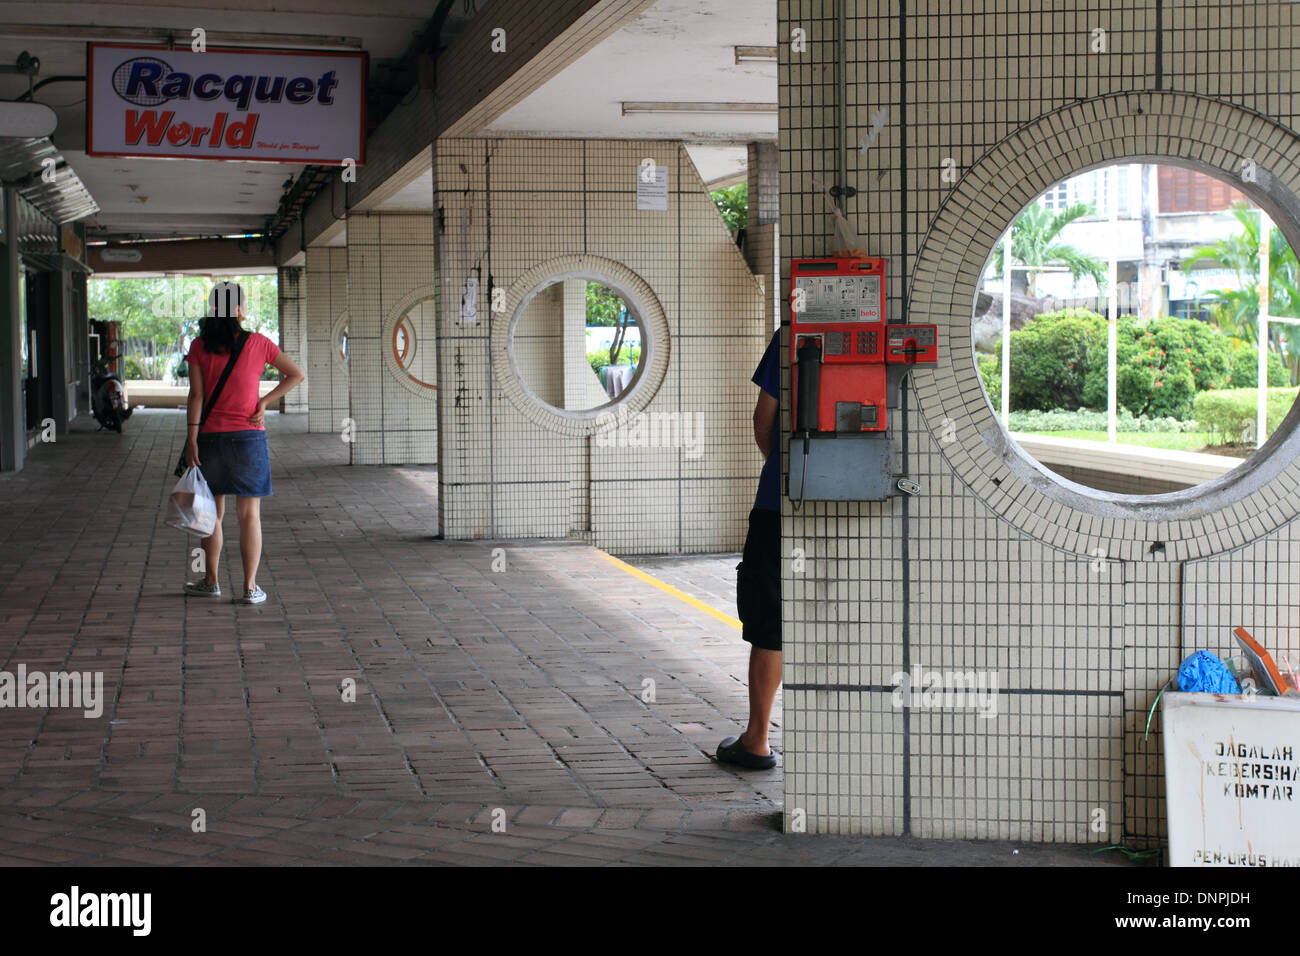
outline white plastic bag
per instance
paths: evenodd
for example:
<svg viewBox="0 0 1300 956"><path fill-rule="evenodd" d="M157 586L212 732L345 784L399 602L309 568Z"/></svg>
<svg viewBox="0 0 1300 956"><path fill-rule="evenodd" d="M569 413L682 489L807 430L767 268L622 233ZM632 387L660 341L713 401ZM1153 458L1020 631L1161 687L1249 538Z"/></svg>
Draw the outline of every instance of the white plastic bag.
<svg viewBox="0 0 1300 956"><path fill-rule="evenodd" d="M198 467L189 467L174 487L169 500L165 520L168 525L207 538L214 532L216 525L216 501Z"/></svg>

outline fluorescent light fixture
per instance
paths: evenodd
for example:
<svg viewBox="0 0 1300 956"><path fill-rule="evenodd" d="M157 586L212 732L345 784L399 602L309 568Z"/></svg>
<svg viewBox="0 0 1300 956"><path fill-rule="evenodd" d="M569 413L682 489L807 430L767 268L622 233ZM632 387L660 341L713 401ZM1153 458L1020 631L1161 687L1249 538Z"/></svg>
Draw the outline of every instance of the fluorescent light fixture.
<svg viewBox="0 0 1300 956"><path fill-rule="evenodd" d="M3 136L27 139L46 137L52 135L57 126L57 116L51 108L43 104L35 103L6 101L0 103L0 130Z"/></svg>
<svg viewBox="0 0 1300 956"><path fill-rule="evenodd" d="M738 114L777 113L779 104L774 103L730 102L633 102L625 101L621 103L623 115L638 113L733 113Z"/></svg>
<svg viewBox="0 0 1300 956"><path fill-rule="evenodd" d="M778 58L778 50L776 46L754 46L736 45L734 49L735 63L739 64L743 62L775 62Z"/></svg>

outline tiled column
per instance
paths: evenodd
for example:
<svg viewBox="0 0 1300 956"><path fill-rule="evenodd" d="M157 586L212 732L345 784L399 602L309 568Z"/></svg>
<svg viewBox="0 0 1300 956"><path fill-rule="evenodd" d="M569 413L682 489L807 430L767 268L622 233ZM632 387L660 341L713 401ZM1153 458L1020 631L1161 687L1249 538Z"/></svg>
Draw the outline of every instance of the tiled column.
<svg viewBox="0 0 1300 956"><path fill-rule="evenodd" d="M599 380L586 360L586 280L574 279L563 282L563 363L561 372L563 376L565 409L582 411L604 404L608 395L601 389Z"/></svg>
<svg viewBox="0 0 1300 956"><path fill-rule="evenodd" d="M745 248L746 258L755 275L762 279L764 290L764 315L770 318L772 328L779 324L780 319L778 303L783 297L779 290L779 157L776 144L768 142L753 142L748 145L748 211Z"/></svg>
<svg viewBox="0 0 1300 956"><path fill-rule="evenodd" d="M439 463L440 505L445 534L451 538L579 536L622 554L740 549L762 460L753 445L751 419L755 390L749 379L771 333L758 287L684 149L678 143L552 140L441 140L437 144L438 204L447 225L438 234L439 262L445 281L440 330L441 440L445 455ZM537 285L585 275L612 280L642 298L643 319L654 331L655 350L639 383L613 410L626 413L597 436L587 421L545 409L528 394L510 357L509 324L515 308ZM668 209L637 209L637 170L646 156L669 169ZM471 278L478 283L478 310L472 324L460 309L461 292ZM493 290L503 290L502 312L490 311Z"/></svg>
<svg viewBox="0 0 1300 956"><path fill-rule="evenodd" d="M748 227L767 225L779 222L779 155L776 142L750 142L747 147L748 161Z"/></svg>
<svg viewBox="0 0 1300 956"><path fill-rule="evenodd" d="M424 304L436 295L432 216L427 214L355 213L349 214L347 260L349 335L349 376L350 416L355 423L351 448L353 464L432 464L438 461L437 422L437 382L427 382L412 373L423 367L422 350L435 348L436 338L422 318L427 310ZM408 374L397 355L397 323L410 313L405 329Z"/></svg>
<svg viewBox="0 0 1300 956"><path fill-rule="evenodd" d="M307 331L304 312L303 285L304 267L278 267L277 278L280 330L280 348L301 367L308 367L308 350ZM288 413L305 413L308 409L308 397L309 381L291 392L284 399L284 410Z"/></svg>
<svg viewBox="0 0 1300 956"><path fill-rule="evenodd" d="M306 252L305 283L305 332L307 339L306 368L311 389L308 416L308 431L339 433L349 412L348 379L348 363L342 352L340 336L347 327L347 247L310 247Z"/></svg>

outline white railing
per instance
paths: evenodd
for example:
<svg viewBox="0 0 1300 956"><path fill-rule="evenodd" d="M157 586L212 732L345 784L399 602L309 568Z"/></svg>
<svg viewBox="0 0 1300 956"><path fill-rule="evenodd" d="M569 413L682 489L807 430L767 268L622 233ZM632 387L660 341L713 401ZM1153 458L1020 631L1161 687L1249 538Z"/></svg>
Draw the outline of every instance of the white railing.
<svg viewBox="0 0 1300 956"><path fill-rule="evenodd" d="M1267 420L1268 388L1267 375L1269 344L1268 325L1273 322L1300 326L1300 318L1269 315L1271 300L1270 278L1271 236L1273 224L1271 218L1261 209L1259 258L1260 262L1260 301L1257 334L1258 368L1257 391L1257 410L1254 435L1256 449L1267 440Z"/></svg>

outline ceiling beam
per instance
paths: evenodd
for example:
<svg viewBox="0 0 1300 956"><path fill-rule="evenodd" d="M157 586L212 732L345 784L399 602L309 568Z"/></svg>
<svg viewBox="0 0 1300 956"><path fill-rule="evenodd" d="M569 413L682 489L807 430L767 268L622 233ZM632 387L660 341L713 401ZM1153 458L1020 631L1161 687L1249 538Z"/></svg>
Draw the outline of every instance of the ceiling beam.
<svg viewBox="0 0 1300 956"><path fill-rule="evenodd" d="M234 269L267 272L274 271L276 264L274 253L256 240L228 239L181 239L183 240L100 244L87 245L87 263L99 276L189 272L201 274L219 274Z"/></svg>
<svg viewBox="0 0 1300 956"><path fill-rule="evenodd" d="M0 24L0 38L30 38L60 40L73 42L92 41L129 41L139 43L177 43L188 48L191 41L191 27L106 26L33 24L8 22ZM285 33L210 31L207 42L215 46L231 45L359 50L363 48L363 38L350 36Z"/></svg>

